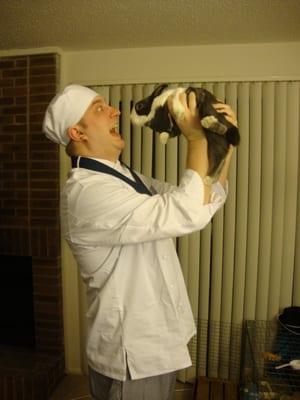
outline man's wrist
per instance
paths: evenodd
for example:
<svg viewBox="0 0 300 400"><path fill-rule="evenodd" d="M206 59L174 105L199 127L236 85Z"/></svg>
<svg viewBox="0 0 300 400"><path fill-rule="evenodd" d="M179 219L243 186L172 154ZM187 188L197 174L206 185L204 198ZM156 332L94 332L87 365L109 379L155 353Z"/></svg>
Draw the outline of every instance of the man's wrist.
<svg viewBox="0 0 300 400"><path fill-rule="evenodd" d="M186 138L188 142L189 143L194 144L198 144L196 143L200 144L207 143L207 140L205 136L203 135L199 136L199 134L197 137L193 136L186 136Z"/></svg>

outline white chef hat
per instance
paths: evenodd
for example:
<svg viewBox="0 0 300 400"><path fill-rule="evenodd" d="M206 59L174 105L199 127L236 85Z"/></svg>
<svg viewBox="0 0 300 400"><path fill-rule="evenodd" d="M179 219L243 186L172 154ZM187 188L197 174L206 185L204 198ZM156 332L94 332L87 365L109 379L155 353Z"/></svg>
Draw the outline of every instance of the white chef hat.
<svg viewBox="0 0 300 400"><path fill-rule="evenodd" d="M43 123L43 131L50 140L65 146L69 143L70 139L67 133L67 129L71 126L77 124L83 116L88 107L94 98L100 94L86 87L77 84L73 84L68 86L54 97L47 108Z"/></svg>

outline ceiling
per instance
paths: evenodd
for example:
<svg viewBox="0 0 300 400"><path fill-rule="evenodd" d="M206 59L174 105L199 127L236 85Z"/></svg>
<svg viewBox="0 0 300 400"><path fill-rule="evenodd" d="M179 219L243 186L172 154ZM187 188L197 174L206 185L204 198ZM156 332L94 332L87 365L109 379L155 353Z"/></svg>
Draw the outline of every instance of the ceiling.
<svg viewBox="0 0 300 400"><path fill-rule="evenodd" d="M165 46L176 46L209 44L283 42L300 41L300 0L0 0L0 50L4 50L47 47L59 47L64 50L78 50Z"/></svg>

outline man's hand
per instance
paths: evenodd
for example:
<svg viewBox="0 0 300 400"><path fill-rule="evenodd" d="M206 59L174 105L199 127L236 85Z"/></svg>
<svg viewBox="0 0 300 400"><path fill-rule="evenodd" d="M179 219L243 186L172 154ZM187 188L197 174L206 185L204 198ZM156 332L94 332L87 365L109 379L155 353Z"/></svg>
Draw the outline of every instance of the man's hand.
<svg viewBox="0 0 300 400"><path fill-rule="evenodd" d="M200 121L197 108L196 97L194 92L190 92L188 98L185 92L179 94L179 99L183 107L184 111L183 116L179 118L174 110L173 99L174 101L174 96L170 96L168 99L168 107L170 111L182 133L188 141L191 141L205 139L203 128Z"/></svg>
<svg viewBox="0 0 300 400"><path fill-rule="evenodd" d="M238 124L236 116L234 112L231 107L227 104L220 102L212 105L215 108L217 112L222 113L223 113L226 119L232 124L237 127L238 127Z"/></svg>
<svg viewBox="0 0 300 400"><path fill-rule="evenodd" d="M171 95L168 99L168 107L170 111L182 133L186 138L189 141L197 140L205 138L204 132L200 120L198 112L195 93L192 90L187 97L186 92L180 93L178 97L184 112L179 118L174 107L174 95ZM221 101L213 105L217 112L224 114L225 118L231 123L236 126L238 126L236 115L228 104L222 103Z"/></svg>

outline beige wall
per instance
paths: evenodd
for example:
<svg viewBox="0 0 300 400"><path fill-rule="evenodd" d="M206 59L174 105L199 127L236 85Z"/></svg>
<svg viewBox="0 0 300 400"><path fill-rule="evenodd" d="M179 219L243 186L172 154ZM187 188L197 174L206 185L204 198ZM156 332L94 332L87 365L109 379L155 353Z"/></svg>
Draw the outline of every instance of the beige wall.
<svg viewBox="0 0 300 400"><path fill-rule="evenodd" d="M57 53L61 55L61 86L73 82L92 85L100 84L127 83L162 82L195 81L250 80L300 80L300 42L290 42L288 43L278 43L226 45L217 45L174 47L166 47L86 51L66 52L57 47L32 49L8 50L0 51L0 57L31 54Z"/></svg>
<svg viewBox="0 0 300 400"><path fill-rule="evenodd" d="M226 80L243 80L300 79L300 42L293 43L258 44L236 45L218 45L175 47L140 48L74 52L68 52L64 54L62 68L62 85L75 82L90 85L99 84L158 82L162 82Z"/></svg>

